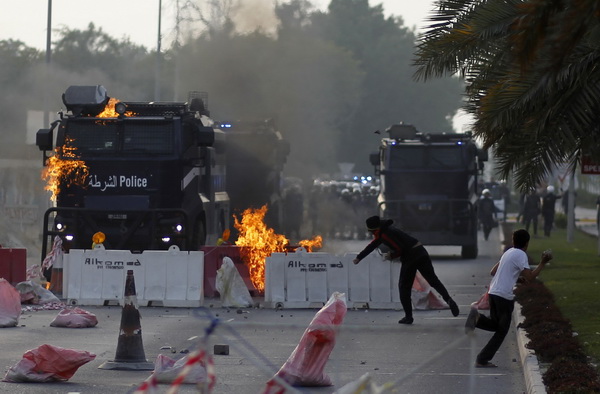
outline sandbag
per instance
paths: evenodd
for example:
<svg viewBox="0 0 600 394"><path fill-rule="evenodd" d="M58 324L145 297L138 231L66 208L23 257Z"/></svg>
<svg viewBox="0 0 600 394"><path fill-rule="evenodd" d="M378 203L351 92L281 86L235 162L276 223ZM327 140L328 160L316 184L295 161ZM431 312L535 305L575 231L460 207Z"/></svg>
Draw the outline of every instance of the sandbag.
<svg viewBox="0 0 600 394"><path fill-rule="evenodd" d="M305 331L298 344L288 359L276 374L267 383L264 393L269 394L281 393L285 392L285 388L275 378L279 378L293 386L332 386L331 378L324 372L325 365L335 345L338 326L342 323L347 311L345 293L334 292L326 304L317 313Z"/></svg>
<svg viewBox="0 0 600 394"><path fill-rule="evenodd" d="M95 327L98 323L97 317L92 313L75 306L74 308L65 308L60 311L50 324L50 326L55 327L78 328L84 328Z"/></svg>
<svg viewBox="0 0 600 394"><path fill-rule="evenodd" d="M71 349L67 349L46 344L34 349L29 350L24 354L22 359L8 370L3 380L4 382L23 383L29 382L38 383L45 382L66 381L73 376L79 367L95 359L96 355L85 351Z"/></svg>
<svg viewBox="0 0 600 394"><path fill-rule="evenodd" d="M230 257L224 257L221 267L217 270L216 277L216 290L219 292L222 306L227 307L249 307L254 304L253 300L246 285Z"/></svg>
<svg viewBox="0 0 600 394"><path fill-rule="evenodd" d="M19 318L21 314L21 301L19 292L7 281L0 277L0 328L9 327L14 327L18 325Z"/></svg>
<svg viewBox="0 0 600 394"><path fill-rule="evenodd" d="M449 306L438 295L434 293L431 287L421 274L417 271L411 291L411 301L415 310L444 309L449 309Z"/></svg>

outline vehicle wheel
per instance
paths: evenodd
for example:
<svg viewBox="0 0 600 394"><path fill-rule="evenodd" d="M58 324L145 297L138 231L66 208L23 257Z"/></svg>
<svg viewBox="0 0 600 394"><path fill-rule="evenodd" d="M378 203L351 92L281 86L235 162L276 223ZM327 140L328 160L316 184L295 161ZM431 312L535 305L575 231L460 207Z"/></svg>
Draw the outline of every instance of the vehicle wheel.
<svg viewBox="0 0 600 394"><path fill-rule="evenodd" d="M467 259L474 259L476 258L478 254L478 250L477 245L466 245L462 246L461 254L462 258Z"/></svg>

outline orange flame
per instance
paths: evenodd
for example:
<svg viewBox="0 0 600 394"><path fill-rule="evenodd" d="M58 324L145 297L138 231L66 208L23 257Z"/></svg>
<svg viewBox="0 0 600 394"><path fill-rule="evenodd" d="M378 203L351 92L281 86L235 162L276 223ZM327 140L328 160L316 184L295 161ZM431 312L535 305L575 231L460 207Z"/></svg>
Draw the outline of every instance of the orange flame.
<svg viewBox="0 0 600 394"><path fill-rule="evenodd" d="M290 246L290 242L284 235L276 234L274 230L270 228L264 223L264 219L267 209L266 205L258 209L248 208L243 212L241 222L234 215L234 227L240 232L235 243L238 246L243 246L240 249L241 258L248 267L251 281L258 291L263 292L265 285L265 261L272 253L281 252L286 252ZM310 252L314 248L320 248L322 245L322 236L317 236L312 240L303 240L298 243Z"/></svg>
<svg viewBox="0 0 600 394"><path fill-rule="evenodd" d="M73 139L67 139L64 146L55 148L55 154L48 158L47 165L42 172L42 179L46 180L45 190L52 192L51 200L55 202L57 196L60 191L60 185L61 181L66 183L66 186L75 185L84 185L89 172L88 168L84 161L80 160L76 153L76 147L69 146Z"/></svg>
<svg viewBox="0 0 600 394"><path fill-rule="evenodd" d="M119 116L119 115L115 110L115 105L121 101L114 98L110 98L107 104L102 112L95 117L104 118L115 118ZM126 111L124 115L127 116L134 116L135 114L134 112L130 111Z"/></svg>
<svg viewBox="0 0 600 394"><path fill-rule="evenodd" d="M312 240L303 240L299 241L299 245L304 248L307 250L305 251L311 252L315 248L321 248L322 246L322 238L320 235L316 235Z"/></svg>

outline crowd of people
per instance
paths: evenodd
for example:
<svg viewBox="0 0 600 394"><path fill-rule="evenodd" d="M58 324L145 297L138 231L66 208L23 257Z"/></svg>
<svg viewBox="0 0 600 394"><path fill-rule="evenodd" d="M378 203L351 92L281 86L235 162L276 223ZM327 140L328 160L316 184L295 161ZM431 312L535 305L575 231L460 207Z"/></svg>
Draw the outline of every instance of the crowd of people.
<svg viewBox="0 0 600 394"><path fill-rule="evenodd" d="M368 233L364 228L363 217L377 213L377 196L379 192L379 187L371 183L364 183L355 181L315 180L309 190L305 192L297 185L287 188L284 192L283 202L284 212L284 230L286 235L294 240L316 235L320 235L326 239L356 239L363 240L368 237Z"/></svg>
<svg viewBox="0 0 600 394"><path fill-rule="evenodd" d="M549 185L540 192L534 188L520 195L517 215L516 219L517 223L521 223L527 231L532 230L532 235L537 237L540 226L543 231L544 236L550 237L554 224L557 208L557 202L561 199L561 208L563 213L567 214L568 210L568 193L557 193L554 186ZM506 207L503 213L492 198L492 194L488 185L486 183L478 201L478 216L480 228L483 231L484 239L487 240L492 229L498 225L498 221L502 212L506 219ZM504 197L504 206L508 207L510 201L508 197Z"/></svg>

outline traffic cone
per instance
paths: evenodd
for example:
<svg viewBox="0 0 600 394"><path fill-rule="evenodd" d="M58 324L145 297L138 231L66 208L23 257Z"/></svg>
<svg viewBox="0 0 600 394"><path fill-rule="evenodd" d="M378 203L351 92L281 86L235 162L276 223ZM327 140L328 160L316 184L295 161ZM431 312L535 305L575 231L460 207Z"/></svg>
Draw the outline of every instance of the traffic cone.
<svg viewBox="0 0 600 394"><path fill-rule="evenodd" d="M137 308L137 303L135 285L133 270L128 270L125 285L125 293L124 302L121 319L120 331L115 359L112 361L108 361L99 366L100 369L127 370L154 370L154 365L146 360L145 354L142 341L142 334L139 311Z"/></svg>
<svg viewBox="0 0 600 394"><path fill-rule="evenodd" d="M49 290L58 298L62 298L63 294L63 255L59 255L52 266L51 273L51 277Z"/></svg>

